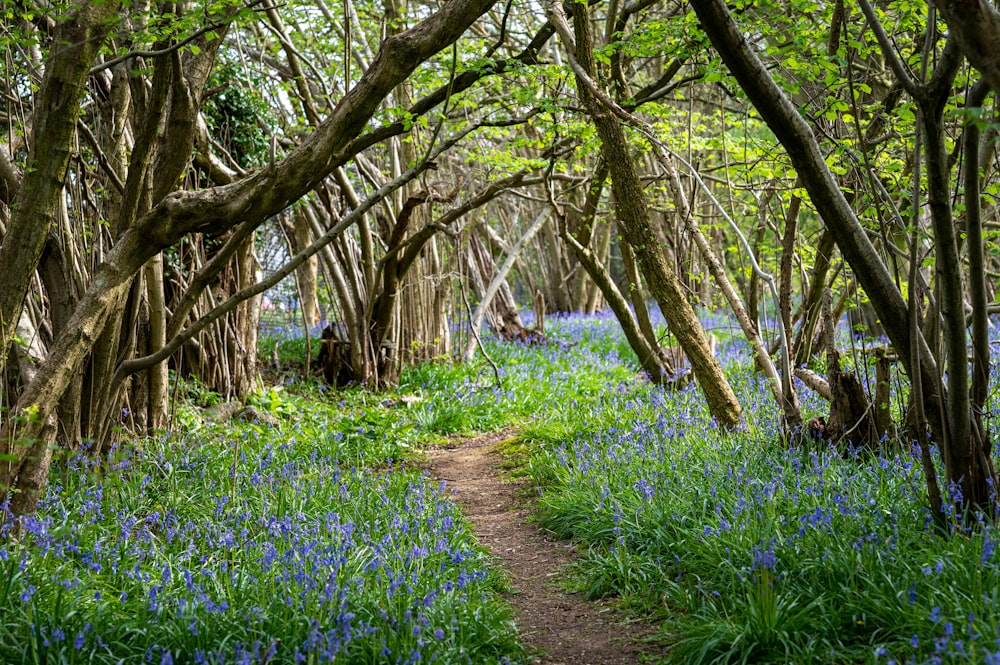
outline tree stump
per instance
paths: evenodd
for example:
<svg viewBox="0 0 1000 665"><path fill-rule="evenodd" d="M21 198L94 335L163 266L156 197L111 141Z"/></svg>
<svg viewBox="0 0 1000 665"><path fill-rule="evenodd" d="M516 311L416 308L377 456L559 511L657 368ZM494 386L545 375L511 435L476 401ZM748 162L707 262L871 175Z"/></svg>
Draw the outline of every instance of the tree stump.
<svg viewBox="0 0 1000 665"><path fill-rule="evenodd" d="M327 383L336 387L342 387L358 380L357 374L351 364L351 352L350 343L337 338L334 328L329 325L324 328L321 338L321 346L317 361L317 365Z"/></svg>
<svg viewBox="0 0 1000 665"><path fill-rule="evenodd" d="M847 442L854 447L866 447L873 448L878 445L881 438L881 432L871 404L857 375L843 371L841 367L840 356L835 343L831 293L828 288L823 295L823 337L827 354L827 372L831 395L829 416L825 428L825 438L835 443Z"/></svg>

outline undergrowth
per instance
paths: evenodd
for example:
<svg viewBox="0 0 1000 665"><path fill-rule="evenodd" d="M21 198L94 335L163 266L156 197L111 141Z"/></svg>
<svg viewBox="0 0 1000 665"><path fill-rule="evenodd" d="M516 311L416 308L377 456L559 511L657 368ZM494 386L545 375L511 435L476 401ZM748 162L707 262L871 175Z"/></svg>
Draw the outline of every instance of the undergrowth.
<svg viewBox="0 0 1000 665"><path fill-rule="evenodd" d="M404 415L359 390L327 401L271 390L251 398L255 406L285 419L279 427L256 424L194 424L196 407L184 406L192 425L174 435L128 443L101 460L82 452L59 460L38 513L14 526L0 553L0 663L502 663L521 658L508 607L496 594L506 586L443 491L407 460L419 435Z"/></svg>
<svg viewBox="0 0 1000 665"><path fill-rule="evenodd" d="M539 516L544 526L581 544L584 555L574 570L572 585L590 596L619 596L634 608L655 615L672 645L670 663L1000 663L1000 633L997 528L984 522L969 529L956 517L947 536L934 531L916 450L889 441L879 453L834 449L818 443L791 450L781 441L778 412L739 341L725 339L719 354L744 409L744 428L732 433L720 431L709 417L696 384L674 392L639 384L607 392L605 399L577 411L578 428L562 420L528 429L524 435L534 450L527 467L542 491ZM824 407L799 384L808 416Z"/></svg>
<svg viewBox="0 0 1000 665"><path fill-rule="evenodd" d="M431 363L406 370L397 389L375 393L326 387L314 379L293 377L250 398L251 405L282 423L211 423L201 411L219 398L184 382L172 419L175 434L128 443L99 462L84 453L59 459L38 515L24 521L0 551L0 662L206 662L486 663L524 660L506 607L496 593L505 587L446 496L419 471L419 449L478 432L516 427L519 434L499 447L510 473L527 474L538 490L538 520L584 552L568 584L590 596L613 596L660 623L672 663L999 663L1000 636L997 528L954 521L949 535L936 533L928 514L919 464L911 448L891 441L878 453L838 450L815 444L790 450L780 438L779 415L738 334L722 318L708 321L719 340L718 354L745 410L740 431L721 432L708 416L697 384L670 391L645 382L612 316L547 318L548 345L535 347L486 341L491 362ZM291 364L304 347L297 337L278 340L278 360ZM806 417L825 412L823 400L798 385ZM894 415L904 401L894 378Z"/></svg>

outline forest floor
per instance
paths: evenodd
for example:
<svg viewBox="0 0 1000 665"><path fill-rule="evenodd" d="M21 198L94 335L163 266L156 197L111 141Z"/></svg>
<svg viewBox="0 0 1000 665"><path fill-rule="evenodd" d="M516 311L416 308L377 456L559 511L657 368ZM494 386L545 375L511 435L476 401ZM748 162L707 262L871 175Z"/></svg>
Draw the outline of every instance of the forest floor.
<svg viewBox="0 0 1000 665"><path fill-rule="evenodd" d="M569 593L559 586L575 556L573 545L550 537L531 521L531 496L527 482L511 478L503 466L503 458L495 451L498 444L512 435L510 430L462 440L426 452L432 476L446 482L481 543L491 551L509 577L511 590L506 596L515 609L515 620L520 634L538 665L623 665L656 661L665 654L648 640L655 632L655 627L640 620L626 618L606 602L586 600L578 593Z"/></svg>

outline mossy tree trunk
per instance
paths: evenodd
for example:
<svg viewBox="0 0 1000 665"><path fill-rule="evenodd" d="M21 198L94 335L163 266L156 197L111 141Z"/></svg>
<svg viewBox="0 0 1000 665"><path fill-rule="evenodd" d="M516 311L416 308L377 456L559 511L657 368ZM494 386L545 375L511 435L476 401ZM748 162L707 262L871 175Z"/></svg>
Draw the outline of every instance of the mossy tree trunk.
<svg viewBox="0 0 1000 665"><path fill-rule="evenodd" d="M652 227L644 186L638 175L623 128L611 109L591 91L589 83L595 80L596 65L594 59L590 17L587 5L573 2L573 34L569 33L561 5L551 1L548 5L548 14L565 46L573 55L581 71L576 72L577 92L593 122L601 141L604 157L608 160L619 226L623 236L631 247L651 294L658 303L671 331L688 358L694 375L704 395L710 412L721 426L731 428L739 424L741 415L740 405L717 360L713 355L709 341L693 307L682 290L679 279L666 262Z"/></svg>
<svg viewBox="0 0 1000 665"><path fill-rule="evenodd" d="M125 306L137 275L152 257L193 233L219 235L241 224L254 228L315 189L328 176L365 146L364 132L373 114L389 93L426 60L457 39L492 5L494 0L452 0L409 30L386 38L371 65L320 124L282 159L228 184L191 191L174 191L191 160L199 107L222 28L200 35L197 52L181 54L176 48L157 61L155 71L169 72L170 105L164 112L165 124L151 128L158 150L145 153L129 171L121 209L131 217L121 225L62 330L58 332L32 380L21 388L15 408L0 426L3 451L16 459L0 467L0 502L11 489L30 490L37 484L32 464L45 461L32 452L32 445L40 440L56 408L107 330ZM56 22L60 45L49 60L48 80L36 100L34 128L41 139L34 144L30 173L17 196L11 227L0 246L4 268L16 267L26 286L35 270L55 205L59 198L79 116L79 100L118 9L115 2L101 2L73 6ZM0 298L0 341L7 350L28 289L18 282ZM17 488L18 478L30 483L33 487ZM144 84L135 90L149 92ZM139 204L146 197L148 208Z"/></svg>

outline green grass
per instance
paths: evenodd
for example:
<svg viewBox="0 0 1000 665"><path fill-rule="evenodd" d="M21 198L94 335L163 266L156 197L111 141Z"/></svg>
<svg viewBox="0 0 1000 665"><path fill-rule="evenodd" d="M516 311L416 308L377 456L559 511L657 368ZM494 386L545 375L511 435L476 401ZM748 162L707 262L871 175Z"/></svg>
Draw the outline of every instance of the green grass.
<svg viewBox="0 0 1000 665"><path fill-rule="evenodd" d="M896 446L876 455L817 447L789 450L782 444L776 410L762 381L750 372L744 355L723 349L722 357L747 416L744 430L727 434L713 426L696 385L672 394L643 384L613 392L576 410L576 426L560 417L540 419L523 432L534 452L526 466L541 489L540 520L545 527L579 543L584 555L574 570L571 586L593 597L612 596L660 620L665 638L673 644L668 663L936 663L999 662L1000 617L996 613L1000 575L994 548L1000 533L990 524L968 529L955 519L949 537L935 533L927 508L920 465L912 450ZM805 394L807 408L815 412L823 407Z"/></svg>
<svg viewBox="0 0 1000 665"><path fill-rule="evenodd" d="M199 409L218 400L200 386L184 384L173 436L130 444L100 465L86 457L59 460L41 510L0 553L0 662L54 662L292 662L319 662L336 654L337 662L517 662L525 657L499 593L506 586L451 503L419 471L420 449L454 437L514 427L520 434L498 447L509 473L528 475L540 492L538 519L545 528L576 542L583 555L566 583L590 596L614 597L660 624L672 663L1000 663L998 532L991 524L968 529L955 519L948 537L934 532L926 507L921 472L911 450L898 444L877 455L810 446L789 451L779 433L779 414L739 340L716 322L720 356L747 416L740 432L722 433L709 418L696 384L671 393L647 383L610 318L549 317L547 346L485 343L500 370L499 384L488 362L428 364L405 370L399 388L374 394L355 388L333 390L310 378L253 396L253 407L278 417L281 425L206 423ZM803 389L800 395L807 417L825 411L825 403ZM278 349L293 363L298 341L283 340Z"/></svg>
<svg viewBox="0 0 1000 665"><path fill-rule="evenodd" d="M496 594L506 587L452 503L414 466L406 464L419 435L404 414L359 391L332 402L319 400L316 390L308 398L273 390L254 397L254 405L284 419L281 426L203 424L193 431L123 447L101 465L85 455L59 460L38 515L21 523L19 537L0 550L0 663L330 662L499 663L523 657L507 607Z"/></svg>

